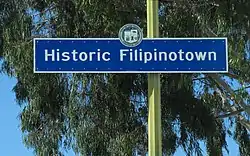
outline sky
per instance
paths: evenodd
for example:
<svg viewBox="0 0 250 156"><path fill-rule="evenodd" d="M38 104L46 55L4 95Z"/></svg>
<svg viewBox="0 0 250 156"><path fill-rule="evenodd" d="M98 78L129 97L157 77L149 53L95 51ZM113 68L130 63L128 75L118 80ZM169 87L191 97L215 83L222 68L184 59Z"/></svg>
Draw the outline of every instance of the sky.
<svg viewBox="0 0 250 156"><path fill-rule="evenodd" d="M17 81L14 79L10 79L10 78L6 76L1 74L0 77L0 124L1 122L0 135L1 140L0 143L0 155L5 156L33 156L33 155L32 151L28 150L24 145L22 142L22 135L19 127L20 123L18 119L18 115L20 111L21 111L19 107L15 102L15 95L12 91L12 89Z"/></svg>
<svg viewBox="0 0 250 156"><path fill-rule="evenodd" d="M1 74L0 75L0 125L1 123L0 132L0 156L34 156L33 150L32 149L28 149L23 143L22 139L22 135L20 127L20 121L18 118L19 113L21 112L21 108L17 104L15 101L15 95L13 91L12 90L16 83L16 79L8 77L8 76ZM71 150L69 153L64 156L74 156L73 152Z"/></svg>
<svg viewBox="0 0 250 156"><path fill-rule="evenodd" d="M12 90L16 82L17 81L13 78L7 77L6 75L0 74L0 122L1 126L0 131L0 155L3 156L34 156L33 151L26 148L23 143L22 140L22 134L20 128L20 122L18 118L18 114L20 113L21 109L16 103L15 100L15 95L13 91ZM236 143L230 138L227 138L228 142L228 148L230 151L229 155L225 153L225 155L223 156L237 156L239 155L238 151L238 147ZM185 155L182 149L178 149L175 154L174 156L185 156ZM71 150L69 153L65 153L65 156L74 156L73 152ZM203 149L204 151L204 147L203 145ZM206 155L205 152L204 155Z"/></svg>

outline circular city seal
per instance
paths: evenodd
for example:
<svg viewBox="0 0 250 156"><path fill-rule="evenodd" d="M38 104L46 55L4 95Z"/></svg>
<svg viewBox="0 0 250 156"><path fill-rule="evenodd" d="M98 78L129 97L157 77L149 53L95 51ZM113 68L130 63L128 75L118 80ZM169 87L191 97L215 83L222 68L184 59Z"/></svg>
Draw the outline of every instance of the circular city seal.
<svg viewBox="0 0 250 156"><path fill-rule="evenodd" d="M127 24L123 26L119 31L119 36L120 42L124 45L128 47L134 47L140 44L143 38L143 33L141 28L135 24Z"/></svg>

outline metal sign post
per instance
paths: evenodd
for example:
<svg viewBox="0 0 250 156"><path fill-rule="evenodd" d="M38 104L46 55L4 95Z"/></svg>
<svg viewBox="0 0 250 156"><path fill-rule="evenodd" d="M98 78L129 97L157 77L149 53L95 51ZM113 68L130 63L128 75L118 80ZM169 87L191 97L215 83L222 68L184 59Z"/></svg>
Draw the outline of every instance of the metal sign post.
<svg viewBox="0 0 250 156"><path fill-rule="evenodd" d="M148 118L148 152L149 156L162 156L162 138L161 117L161 99L160 74L156 73L150 73L152 74L148 74L148 113L149 111ZM159 36L159 30L158 9L158 0L147 0L147 37L150 38L158 38Z"/></svg>

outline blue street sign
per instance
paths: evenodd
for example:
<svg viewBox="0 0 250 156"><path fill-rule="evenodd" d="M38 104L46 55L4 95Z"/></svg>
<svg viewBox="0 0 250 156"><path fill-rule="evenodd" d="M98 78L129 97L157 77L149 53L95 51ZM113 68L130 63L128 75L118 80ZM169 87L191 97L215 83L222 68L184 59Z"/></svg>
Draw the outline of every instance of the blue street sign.
<svg viewBox="0 0 250 156"><path fill-rule="evenodd" d="M133 46L127 46L121 42L119 38L36 38L34 41L34 72L37 73L220 73L228 72L228 59L227 38L155 38L151 39L145 38L138 42ZM128 42L134 39L130 33L129 36ZM124 41L125 41L128 36L124 36ZM134 31L134 37L138 37L135 33Z"/></svg>

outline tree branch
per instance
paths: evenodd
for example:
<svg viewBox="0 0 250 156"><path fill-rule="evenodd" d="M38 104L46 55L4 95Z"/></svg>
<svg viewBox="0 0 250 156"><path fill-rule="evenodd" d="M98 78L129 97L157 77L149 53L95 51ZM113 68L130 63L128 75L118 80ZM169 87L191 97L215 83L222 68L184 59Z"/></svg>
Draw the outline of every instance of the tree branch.
<svg viewBox="0 0 250 156"><path fill-rule="evenodd" d="M229 93L231 97L230 97L236 104L240 106L249 114L250 114L250 106L247 106L241 98L238 102L236 98L235 100L235 94L233 89L231 89L231 88L225 81L221 79L222 78L217 75L219 74L207 74L211 77L221 86Z"/></svg>
<svg viewBox="0 0 250 156"><path fill-rule="evenodd" d="M221 96L222 100L222 102L225 108L230 111L233 112L229 115L228 113L228 117L231 116L235 115L239 120L239 121L241 124L243 126L250 131L250 121L246 120L241 114L238 113L240 113L238 109L234 106L232 106L228 103L226 102L227 98L226 94L224 93L222 93L222 89L220 85L218 88L219 95ZM220 83L218 83L219 82L223 81L225 83L222 83L222 84L226 83L223 80L219 79L221 81L218 81L217 80L218 86ZM247 111L245 110L247 109L242 108L244 109L239 109L242 110ZM234 98L233 100L236 102L237 102ZM217 78L216 76L213 77ZM210 74L213 75L215 74Z"/></svg>
<svg viewBox="0 0 250 156"><path fill-rule="evenodd" d="M240 109L240 110L235 111L225 114L217 116L216 118L220 118L220 119L229 117L237 115L244 111L244 109Z"/></svg>
<svg viewBox="0 0 250 156"><path fill-rule="evenodd" d="M204 80L206 79L206 77L202 77L200 78L194 78L191 80L195 81Z"/></svg>
<svg viewBox="0 0 250 156"><path fill-rule="evenodd" d="M240 123L247 129L248 129L249 132L250 130L250 122L243 117L244 116L239 115L238 118Z"/></svg>
<svg viewBox="0 0 250 156"><path fill-rule="evenodd" d="M225 75L227 75L229 77L235 79L236 79L240 78L236 75L232 73L225 73Z"/></svg>
<svg viewBox="0 0 250 156"><path fill-rule="evenodd" d="M235 90L233 91L235 92L239 92L241 90L239 89ZM246 89L250 88L250 86L246 86L246 87L243 88Z"/></svg>

